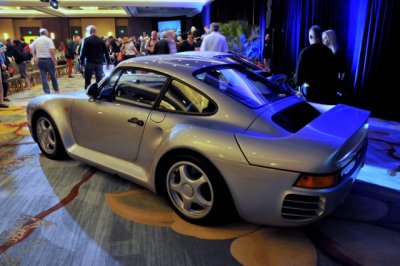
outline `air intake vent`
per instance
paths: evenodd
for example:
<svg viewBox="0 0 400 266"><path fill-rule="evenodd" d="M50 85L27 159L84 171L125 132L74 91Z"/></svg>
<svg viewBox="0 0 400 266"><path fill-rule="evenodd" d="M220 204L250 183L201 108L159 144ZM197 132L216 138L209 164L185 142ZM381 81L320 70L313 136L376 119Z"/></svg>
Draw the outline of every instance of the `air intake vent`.
<svg viewBox="0 0 400 266"><path fill-rule="evenodd" d="M324 212L325 206L324 201L320 197L316 196L311 196L295 194L290 194L285 197L283 203L281 213L282 217L289 220L309 220L315 218L319 216Z"/></svg>

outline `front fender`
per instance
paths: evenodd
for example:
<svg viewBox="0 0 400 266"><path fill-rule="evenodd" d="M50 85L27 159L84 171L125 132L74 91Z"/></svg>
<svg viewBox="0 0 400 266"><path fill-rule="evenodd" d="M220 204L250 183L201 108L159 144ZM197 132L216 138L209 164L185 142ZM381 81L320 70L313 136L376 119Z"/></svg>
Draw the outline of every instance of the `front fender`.
<svg viewBox="0 0 400 266"><path fill-rule="evenodd" d="M46 95L44 96L40 96L33 99L28 103L27 110L28 125L31 132L32 136L34 136L33 131L33 122L36 116L40 112L44 112L48 114L53 120L56 125L65 148L68 153L68 148L74 144L74 140L72 130L71 128L70 113L71 106L74 100L75 99L61 98L53 98L52 95Z"/></svg>

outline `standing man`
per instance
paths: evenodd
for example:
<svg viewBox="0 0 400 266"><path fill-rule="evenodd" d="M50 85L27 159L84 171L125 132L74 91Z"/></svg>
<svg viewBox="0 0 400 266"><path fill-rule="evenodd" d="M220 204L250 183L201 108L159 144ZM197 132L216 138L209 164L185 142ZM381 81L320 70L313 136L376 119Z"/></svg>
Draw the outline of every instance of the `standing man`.
<svg viewBox="0 0 400 266"><path fill-rule="evenodd" d="M179 52L192 51L196 50L195 49L194 35L190 32L188 34L187 32L186 38L179 46ZM185 35L186 34L182 34L183 38Z"/></svg>
<svg viewBox="0 0 400 266"><path fill-rule="evenodd" d="M318 25L314 25L309 30L309 41L310 45L306 47L300 52L296 70L296 84L301 87L301 93L306 99L308 101L326 104L336 104L336 90L335 86L336 82L336 76L334 58L332 51L322 43L322 33L321 29Z"/></svg>
<svg viewBox="0 0 400 266"><path fill-rule="evenodd" d="M205 36L202 42L201 43L200 51L211 51L224 52L228 52L228 44L226 38L220 33L219 32L219 24L217 23L211 23L210 28L211 33Z"/></svg>
<svg viewBox="0 0 400 266"><path fill-rule="evenodd" d="M81 64L85 69L84 75L85 77L85 90L90 85L93 73L95 74L97 84L104 76L103 67L103 63L105 59L108 65L110 65L110 60L108 51L104 41L96 35L96 27L93 25L88 25L86 29L90 36L83 39L82 44L80 55Z"/></svg>
<svg viewBox="0 0 400 266"><path fill-rule="evenodd" d="M264 68L267 70L265 71L271 72L272 60L272 45L269 32L265 36L265 41L263 51L263 60Z"/></svg>
<svg viewBox="0 0 400 266"><path fill-rule="evenodd" d="M159 40L157 31L152 31L151 34L150 38L147 41L145 47L147 54L150 55L155 54L154 51L155 46Z"/></svg>
<svg viewBox="0 0 400 266"><path fill-rule="evenodd" d="M31 52L34 58L35 63L37 64L40 71L42 84L45 94L50 94L50 89L47 80L47 73L50 75L53 88L55 93L59 93L58 83L56 78L55 71L55 67L57 63L55 56L55 46L53 40L48 37L48 33L47 29L43 28L39 31L40 36L33 42L31 48Z"/></svg>
<svg viewBox="0 0 400 266"><path fill-rule="evenodd" d="M163 31L161 34L161 40L160 40L156 43L154 48L153 51L154 54L169 54L170 52L169 44L167 38L167 31Z"/></svg>

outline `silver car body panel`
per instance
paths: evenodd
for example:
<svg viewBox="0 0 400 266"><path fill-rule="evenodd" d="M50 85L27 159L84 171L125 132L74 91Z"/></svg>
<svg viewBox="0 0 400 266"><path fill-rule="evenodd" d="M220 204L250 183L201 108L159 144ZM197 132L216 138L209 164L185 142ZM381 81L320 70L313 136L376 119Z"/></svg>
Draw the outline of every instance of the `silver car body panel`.
<svg viewBox="0 0 400 266"><path fill-rule="evenodd" d="M45 112L53 118L67 152L71 157L127 179L155 191L155 171L159 161L169 150L186 149L199 153L210 161L222 175L230 191L239 214L246 220L257 223L291 226L306 224L331 212L343 199L348 193L363 159L357 159L366 140L368 111L341 105L325 109L320 108L322 114L296 133L290 133L272 121L273 114L302 101L293 95L253 110L203 83L192 75L193 71L202 67L227 64L223 61L190 57L165 55L166 56L151 56L127 60L118 65L113 73L122 68L136 67L156 71L170 76L188 84L206 95L218 105L217 113L209 115L196 115L185 113L166 112L161 110L105 101L89 101L84 92L68 95L48 95L37 97L31 100L27 107L28 125L32 132L32 118L37 111ZM354 161L358 164L342 182L328 189L306 189L293 186L301 172L314 173L332 173L350 165ZM289 194L307 197L317 197L319 204L314 215L296 220L284 218L282 207ZM128 122L133 116L143 121L143 126ZM106 77L100 84L108 81Z"/></svg>
<svg viewBox="0 0 400 266"><path fill-rule="evenodd" d="M297 172L293 172L249 165L242 165L220 160L217 164L223 176L230 177L225 179L233 197L237 209L241 217L248 221L260 224L286 226L303 225L319 219L332 212L344 199L348 194L358 172L356 172L338 185L327 189L310 189L298 188L293 186L299 176ZM320 202L318 213L314 217L298 220L291 220L282 218L282 203L286 196L291 194L318 197Z"/></svg>
<svg viewBox="0 0 400 266"><path fill-rule="evenodd" d="M260 116L246 132L236 134L239 144L250 164L255 165L308 173L332 173L347 164L356 155L367 135L368 129L367 123L369 112L364 110L342 105L337 105L311 122L299 131L293 134L288 132L279 137L269 135L269 130L263 133L260 129L264 127L268 129L272 122L268 109L264 114ZM362 121L365 123L354 123L354 121ZM254 126L257 130L252 130Z"/></svg>

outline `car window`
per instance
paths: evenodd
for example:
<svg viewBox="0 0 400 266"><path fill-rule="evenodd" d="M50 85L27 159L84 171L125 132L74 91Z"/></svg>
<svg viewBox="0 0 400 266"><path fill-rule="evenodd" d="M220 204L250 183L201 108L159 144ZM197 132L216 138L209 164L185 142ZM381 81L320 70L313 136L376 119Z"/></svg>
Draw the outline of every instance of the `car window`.
<svg viewBox="0 0 400 266"><path fill-rule="evenodd" d="M256 65L251 62L248 61L235 55L231 55L227 56L220 56L216 58L220 58L224 59L229 62L234 63L240 64L247 68L248 70L255 71L260 71L261 69Z"/></svg>
<svg viewBox="0 0 400 266"><path fill-rule="evenodd" d="M217 108L215 104L204 95L200 93L200 92L181 82L174 79L169 85L159 105L160 110L161 109L180 112L190 113L205 114L210 114L215 112Z"/></svg>
<svg viewBox="0 0 400 266"><path fill-rule="evenodd" d="M121 71L122 70L117 70L113 72L113 73L105 82L100 85L99 92L99 99L111 101L114 97L113 96L113 91L114 87L117 82L119 77L120 77Z"/></svg>
<svg viewBox="0 0 400 266"><path fill-rule="evenodd" d="M195 77L216 89L252 108L260 107L269 103L283 98L292 95L292 94L283 88L254 73L239 65L235 66L224 66L202 69L194 73Z"/></svg>
<svg viewBox="0 0 400 266"><path fill-rule="evenodd" d="M114 93L116 101L149 107L152 107L154 104L165 84L168 78L165 76L155 72L141 69L125 68L115 87L115 93Z"/></svg>

